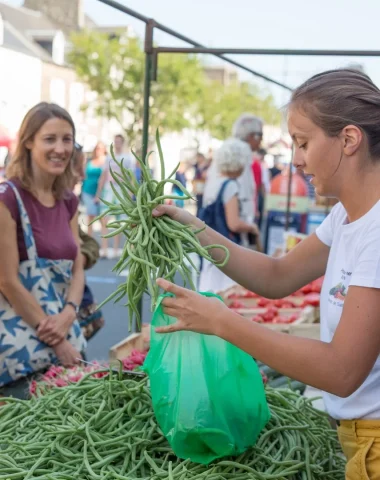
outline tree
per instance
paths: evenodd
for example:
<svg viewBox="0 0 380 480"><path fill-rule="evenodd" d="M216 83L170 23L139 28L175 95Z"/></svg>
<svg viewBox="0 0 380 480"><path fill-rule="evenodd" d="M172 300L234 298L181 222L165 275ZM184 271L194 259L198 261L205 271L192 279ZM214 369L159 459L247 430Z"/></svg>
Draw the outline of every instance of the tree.
<svg viewBox="0 0 380 480"><path fill-rule="evenodd" d="M204 90L204 94L200 106L200 126L207 128L214 137L222 140L231 136L232 127L235 121L241 114L245 112L254 114L260 117L267 123L274 125L279 124L281 120L281 115L275 104L272 96L263 92L255 85L248 83L241 83L235 82L227 86L223 86L220 82L210 82Z"/></svg>
<svg viewBox="0 0 380 480"><path fill-rule="evenodd" d="M118 121L132 144L141 144L143 110L144 56L140 39L129 35L127 30L111 37L107 34L94 31L84 31L72 35L72 49L69 55L69 61L74 67L79 78L85 82L97 95L96 113ZM157 82L152 82L150 104L150 134L159 126L161 133L165 131L178 131L190 125L197 101L201 94L204 84L204 74L199 60L191 55L162 54L159 58Z"/></svg>

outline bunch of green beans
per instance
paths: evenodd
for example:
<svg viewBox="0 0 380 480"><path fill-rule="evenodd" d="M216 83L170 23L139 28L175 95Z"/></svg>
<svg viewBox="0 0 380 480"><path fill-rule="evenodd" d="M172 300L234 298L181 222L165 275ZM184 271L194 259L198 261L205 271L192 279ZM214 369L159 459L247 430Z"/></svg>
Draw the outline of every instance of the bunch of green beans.
<svg viewBox="0 0 380 480"><path fill-rule="evenodd" d="M194 253L219 266L224 266L229 258L229 251L225 246L217 245L201 246L197 236L203 229L195 230L190 226L185 226L167 216L153 217L152 212L154 208L170 199L181 200L193 198L181 183L172 178L178 169L179 163L166 179L164 160L158 130L156 138L161 170L161 181L153 180L149 167L133 153L141 169L142 179L140 184L132 171L123 167L123 163L116 160L111 145L111 155L121 172L109 171L115 183L110 185L117 200L117 204L110 203L102 199L107 208L95 221L103 217L113 217L120 218L107 224L108 228L113 230L104 237L109 238L122 233L126 239L120 260L116 264L113 270L119 273L128 268L130 273L127 278L99 307L112 299L116 302L128 296L128 302L130 325L135 315L139 327L140 318L137 305L145 292L151 296L151 306L153 311L160 291L155 280L161 277L173 282L177 272L183 277L184 285L196 290L192 280L192 267L199 274L190 254ZM184 196L164 195L165 184L175 185L182 191ZM215 263L209 251L216 248L224 249L225 257L221 263Z"/></svg>
<svg viewBox="0 0 380 480"><path fill-rule="evenodd" d="M271 419L255 445L238 457L221 459L207 466L193 463L176 457L156 422L152 407L147 378L124 377L122 373L111 373L100 379L95 379L94 372L77 383L61 388L53 388L28 401L4 399L5 405L0 407L0 480L225 480L344 480L344 462L335 431L331 429L326 415L314 409L311 402L292 390L266 388L268 404L271 410Z"/></svg>

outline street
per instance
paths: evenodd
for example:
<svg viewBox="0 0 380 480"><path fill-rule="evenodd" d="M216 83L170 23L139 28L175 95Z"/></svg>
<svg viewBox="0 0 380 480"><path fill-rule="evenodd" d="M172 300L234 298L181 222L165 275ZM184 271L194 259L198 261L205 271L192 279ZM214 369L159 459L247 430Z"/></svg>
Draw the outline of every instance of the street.
<svg viewBox="0 0 380 480"><path fill-rule="evenodd" d="M125 301L115 304L111 301L104 306L102 310L105 321L105 326L88 342L87 355L88 361L98 360L99 361L107 361L109 356L109 351L112 346L128 336L129 332L129 322L127 308L122 305ZM86 272L86 280L88 285L91 289L97 302L100 303L116 289L118 285L126 280L126 276L118 276L111 271L117 260L100 259L94 267ZM150 322L151 318L150 305L149 297L145 297L143 304L143 322Z"/></svg>

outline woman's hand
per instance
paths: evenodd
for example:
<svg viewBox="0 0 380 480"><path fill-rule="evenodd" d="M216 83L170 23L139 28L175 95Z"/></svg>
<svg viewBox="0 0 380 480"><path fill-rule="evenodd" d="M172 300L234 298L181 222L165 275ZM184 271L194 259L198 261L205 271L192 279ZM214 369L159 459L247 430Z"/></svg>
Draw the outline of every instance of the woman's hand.
<svg viewBox="0 0 380 480"><path fill-rule="evenodd" d="M82 356L67 340L64 340L59 343L53 347L55 353L62 366L69 367L80 363Z"/></svg>
<svg viewBox="0 0 380 480"><path fill-rule="evenodd" d="M167 215L173 219L184 225L192 225L197 228L201 228L204 223L184 209L169 205L163 205L161 204L156 206L152 213L154 217L158 217L163 215Z"/></svg>
<svg viewBox="0 0 380 480"><path fill-rule="evenodd" d="M253 235L260 236L260 232L259 228L257 224L253 223L252 226L250 234L251 232Z"/></svg>
<svg viewBox="0 0 380 480"><path fill-rule="evenodd" d="M37 332L39 339L50 346L54 346L65 340L67 336L74 319L71 311L65 310L58 314L46 317L45 319L41 321L38 327Z"/></svg>
<svg viewBox="0 0 380 480"><path fill-rule="evenodd" d="M183 330L188 330L200 333L214 335L218 335L222 323L222 318L229 314L230 311L223 302L216 298L209 298L201 295L195 292L178 286L163 279L158 279L157 283L164 291L172 293L176 296L162 299L162 304L164 313L177 319L177 323L164 327L160 327L155 330L159 333L168 333Z"/></svg>

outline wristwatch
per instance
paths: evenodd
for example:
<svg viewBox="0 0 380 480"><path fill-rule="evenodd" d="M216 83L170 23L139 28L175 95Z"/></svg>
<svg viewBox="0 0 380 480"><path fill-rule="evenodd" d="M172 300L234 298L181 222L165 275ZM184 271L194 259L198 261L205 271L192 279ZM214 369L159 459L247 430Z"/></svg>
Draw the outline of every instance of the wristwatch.
<svg viewBox="0 0 380 480"><path fill-rule="evenodd" d="M65 303L67 304L65 305L71 305L74 309L77 316L79 312L79 306L75 303L71 301L69 301Z"/></svg>

